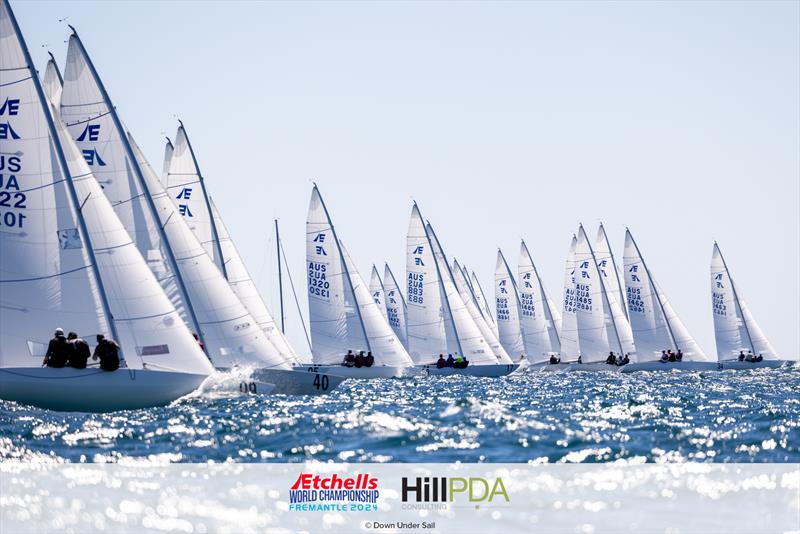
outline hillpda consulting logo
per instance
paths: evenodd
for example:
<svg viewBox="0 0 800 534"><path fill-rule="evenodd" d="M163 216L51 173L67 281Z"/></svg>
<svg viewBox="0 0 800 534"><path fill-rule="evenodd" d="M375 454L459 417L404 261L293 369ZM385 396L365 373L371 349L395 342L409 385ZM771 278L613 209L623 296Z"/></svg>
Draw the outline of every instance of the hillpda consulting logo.
<svg viewBox="0 0 800 534"><path fill-rule="evenodd" d="M401 484L401 499L403 503L402 508L408 510L431 509L447 509L449 504L479 506L483 504L506 503L510 502L509 494L501 477L492 478L476 477L425 477L403 477Z"/></svg>
<svg viewBox="0 0 800 534"><path fill-rule="evenodd" d="M289 511L355 512L378 511L377 501L380 493L378 489L378 479L368 474L359 474L355 476L341 477L335 474L329 476L301 473L289 490Z"/></svg>

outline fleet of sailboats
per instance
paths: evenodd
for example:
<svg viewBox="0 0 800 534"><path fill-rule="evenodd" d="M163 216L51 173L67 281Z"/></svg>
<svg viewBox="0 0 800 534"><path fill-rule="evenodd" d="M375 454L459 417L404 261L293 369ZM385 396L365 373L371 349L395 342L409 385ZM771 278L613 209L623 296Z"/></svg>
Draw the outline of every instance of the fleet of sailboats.
<svg viewBox="0 0 800 534"><path fill-rule="evenodd" d="M715 242L711 265L711 291L717 358L701 350L655 279L630 231L626 231L622 266L617 262L603 224L592 242L581 224L572 238L565 266L561 301L551 299L527 244L522 240L516 269L498 249L495 265L494 303L489 302L474 271L446 255L433 227L413 203L406 239L406 273L402 287L387 263L382 272L373 264L367 285L337 232L317 186L312 189L306 224L306 262L311 359L294 349L258 291L213 199L182 121L173 140L167 140L161 175L156 174L121 118L76 30L70 35L63 77L52 55L40 80L8 1L2 0L0 19L2 173L0 177L0 292L0 398L61 410L106 411L166 404L190 393L214 373L242 374L246 393L315 395L329 392L346 379L398 378L422 374L502 377L522 368L551 371L632 371L746 369L784 365L749 311ZM65 324L91 341L94 333L110 336L120 345L122 368L115 372L41 366L51 329ZM353 363L346 354L365 354Z"/></svg>

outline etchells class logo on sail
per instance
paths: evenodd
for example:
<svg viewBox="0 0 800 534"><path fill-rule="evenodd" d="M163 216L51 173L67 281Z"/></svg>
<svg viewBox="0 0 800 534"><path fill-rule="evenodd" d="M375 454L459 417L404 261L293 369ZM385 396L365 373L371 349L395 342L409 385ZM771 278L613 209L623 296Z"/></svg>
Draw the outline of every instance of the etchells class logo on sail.
<svg viewBox="0 0 800 534"><path fill-rule="evenodd" d="M301 473L289 490L289 511L318 511L323 512L378 511L377 501L379 497L378 479L368 474L359 474L355 476L344 477L334 474L329 476Z"/></svg>
<svg viewBox="0 0 800 534"><path fill-rule="evenodd" d="M502 477L491 478L477 477L403 477L401 484L402 509L447 509L450 504L456 505L463 504L475 506L482 504L505 503L511 502Z"/></svg>

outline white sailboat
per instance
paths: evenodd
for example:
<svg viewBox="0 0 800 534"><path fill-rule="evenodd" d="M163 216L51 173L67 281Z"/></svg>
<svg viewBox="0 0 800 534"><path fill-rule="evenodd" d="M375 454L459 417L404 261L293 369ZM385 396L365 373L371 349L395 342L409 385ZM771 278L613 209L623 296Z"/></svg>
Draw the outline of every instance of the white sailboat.
<svg viewBox="0 0 800 534"><path fill-rule="evenodd" d="M571 364L568 370L619 370L618 366L604 363L611 352L617 355L628 355L631 362L636 362L636 355L629 323L625 317L617 300L617 294L608 291L605 285L606 277L600 273L599 263L582 225L577 236L575 259L576 269L576 313L581 363Z"/></svg>
<svg viewBox="0 0 800 534"><path fill-rule="evenodd" d="M369 290L377 307L388 322L388 314L386 305L385 292L383 283L375 265L372 265L371 276L369 287Z"/></svg>
<svg viewBox="0 0 800 534"><path fill-rule="evenodd" d="M610 243L603 224L600 222L593 250L597 263L599 272L603 277L606 291L615 298L625 318L629 320L626 304L627 300L620 273L616 260L611 249Z"/></svg>
<svg viewBox="0 0 800 534"><path fill-rule="evenodd" d="M415 203L411 215L407 237L408 315L408 335L411 354L417 364L425 365L428 374L439 375L458 374L497 377L513 372L518 366L511 363L501 363L491 350L479 327L473 320L457 288L448 262L430 226L424 223L418 207ZM435 364L439 355L461 355L471 363L465 368L459 369L451 367L437 368Z"/></svg>
<svg viewBox="0 0 800 534"><path fill-rule="evenodd" d="M498 249L495 274L495 292L496 314L500 342L508 354L517 359L525 355L525 349L523 339L523 334L520 319L520 301L516 284L515 278L508 265L501 250Z"/></svg>
<svg viewBox="0 0 800 534"><path fill-rule="evenodd" d="M252 373L260 380L276 384L272 394L325 394L339 385L344 378L335 376L321 376L309 362L303 362L281 331L262 298L243 261L216 206L209 195L193 148L183 123L181 121L173 144L168 142L165 151L165 181L167 193L172 198L176 208L227 282L230 288L265 335L272 351L277 354L289 367L280 369L260 368Z"/></svg>
<svg viewBox="0 0 800 534"><path fill-rule="evenodd" d="M622 372L630 372L642 370L668 370L672 369L691 370L713 370L717 368L717 363L706 356L675 312L665 295L656 282L643 257L630 231L626 230L624 257L623 256L628 311L639 362L626 365ZM682 362L661 362L661 355L663 350L682 351Z"/></svg>
<svg viewBox="0 0 800 534"><path fill-rule="evenodd" d="M384 280L385 298L387 314L387 320L400 341L408 352L408 341L406 328L407 320L407 307L403 292L400 288L394 275L387 262L384 271Z"/></svg>
<svg viewBox="0 0 800 534"><path fill-rule="evenodd" d="M404 376L412 373L414 363L377 306L342 242L338 237L326 207L316 185L312 192L307 219L306 229L309 317L314 361L323 372L331 372L353 378L386 378ZM370 367L346 367L341 364L348 349L357 354L361 351L371 352L374 357L374 364Z"/></svg>
<svg viewBox="0 0 800 534"><path fill-rule="evenodd" d="M188 205L176 206L129 133L125 129L77 33L70 36L61 101L61 115L87 163L103 186L103 191L164 289L182 313L185 321L198 337L215 367L224 370L236 370L248 375L249 391L267 388L266 384L251 372L256 369L288 369L292 368L269 342L266 336L231 289L224 277L190 229L182 215L190 210ZM193 194L187 190L183 197Z"/></svg>
<svg viewBox="0 0 800 534"><path fill-rule="evenodd" d="M756 322L730 274L729 270L717 243L715 242L712 255L711 268L711 292L717 355L720 364L723 369L749 369L757 367L779 367L792 361L781 360L759 326ZM739 354L747 355L751 354L756 357L761 356L764 360L757 362L739 361Z"/></svg>
<svg viewBox="0 0 800 534"><path fill-rule="evenodd" d="M1 192L8 196L9 206L1 210L0 249L0 398L57 410L101 412L164 405L196 389L213 369L129 237L80 153L47 99L10 6L5 0L0 4L0 68L4 75L0 87L1 115L4 125ZM122 368L109 373L91 365L85 369L41 367L50 334L59 325L77 332L91 343L95 334L102 333L115 339L121 347Z"/></svg>
<svg viewBox="0 0 800 534"><path fill-rule="evenodd" d="M561 352L561 337L562 317L543 285L540 276L527 247L523 239L520 246L520 257L518 266L520 309L520 320L525 351L530 362L534 365L548 365L551 357L558 358Z"/></svg>
<svg viewBox="0 0 800 534"><path fill-rule="evenodd" d="M63 83L63 78L52 53L49 53L50 57L47 63L44 75L42 79L42 83L45 95L50 102L58 109L60 105L60 101Z"/></svg>

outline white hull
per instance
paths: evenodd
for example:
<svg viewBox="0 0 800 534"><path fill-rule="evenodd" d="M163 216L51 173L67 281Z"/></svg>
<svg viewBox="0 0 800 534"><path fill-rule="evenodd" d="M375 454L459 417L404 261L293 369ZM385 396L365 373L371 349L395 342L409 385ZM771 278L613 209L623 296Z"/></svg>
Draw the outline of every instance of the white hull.
<svg viewBox="0 0 800 534"><path fill-rule="evenodd" d="M692 361L670 362L653 361L647 362L632 363L624 366L621 372L626 373L641 371L670 371L674 370L685 371L715 371L720 368L718 362L708 361Z"/></svg>
<svg viewBox="0 0 800 534"><path fill-rule="evenodd" d="M625 366L610 365L603 362L597 363L578 363L556 364L556 366L561 367L560 371L567 372L620 372Z"/></svg>
<svg viewBox="0 0 800 534"><path fill-rule="evenodd" d="M310 365L305 367L307 372L338 376L343 378L362 379L389 378L401 377L413 375L415 372L413 367L380 366L364 367L359 368L353 367L347 367L339 365Z"/></svg>
<svg viewBox="0 0 800 534"><path fill-rule="evenodd" d="M797 361L791 360L763 360L760 362L752 362L733 360L722 361L718 364L720 369L725 370L745 370L763 368L776 368L793 365Z"/></svg>
<svg viewBox="0 0 800 534"><path fill-rule="evenodd" d="M443 376L460 375L469 376L492 377L499 377L508 375L515 371L519 366L519 364L493 364L488 365L470 365L466 368L462 369L447 367L439 369L434 365L428 365L424 366L425 371L432 376Z"/></svg>
<svg viewBox="0 0 800 534"><path fill-rule="evenodd" d="M531 372L555 372L562 371L568 367L566 366L572 365L569 363L563 363L551 364L548 362L539 362L537 363L530 363L527 369Z"/></svg>
<svg viewBox="0 0 800 534"><path fill-rule="evenodd" d="M58 411L105 412L163 406L195 390L207 377L203 375L161 371L124 369L108 372L93 368L82 369L41 367L43 368L0 368L0 398L21 403Z"/></svg>
<svg viewBox="0 0 800 534"><path fill-rule="evenodd" d="M309 372L308 369L314 366L307 367L298 367L292 370L274 369L256 369L251 375L255 379L264 381L275 385L270 394L295 395L325 395L340 385L347 378L334 374L328 374L320 372Z"/></svg>

